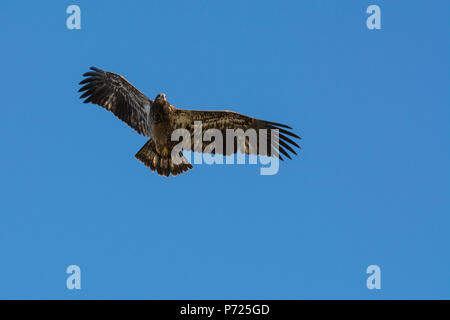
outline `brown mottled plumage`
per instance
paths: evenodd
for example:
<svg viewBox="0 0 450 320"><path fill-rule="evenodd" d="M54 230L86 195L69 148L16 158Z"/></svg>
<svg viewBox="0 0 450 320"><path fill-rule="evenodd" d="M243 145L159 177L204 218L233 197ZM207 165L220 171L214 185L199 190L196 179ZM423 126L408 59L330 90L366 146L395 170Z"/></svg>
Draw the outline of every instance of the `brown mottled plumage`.
<svg viewBox="0 0 450 320"><path fill-rule="evenodd" d="M209 151L204 149L212 142L208 141L204 142L201 138L194 136L194 122L201 121L202 130L217 129L223 134L223 154L229 155L238 151L238 146L234 142L234 149L226 148L226 146L234 141L226 141L226 129L258 130L267 128L267 135L263 136L266 141L267 153L259 150L260 145L257 141L255 146L246 138L243 152L249 154L260 154L278 157L283 160L282 156L278 152L291 159L287 150L295 154L293 147L301 148L290 137L301 139L297 135L288 130L293 128L282 124L257 119L229 111L206 111L184 110L176 108L169 103L164 94L158 94L155 100L150 99L136 88L120 75L92 67L91 71L82 75L86 77L79 85L85 85L78 91L83 93L80 98L85 98L84 103L92 102L110 111L140 134L151 138L138 152L135 156L153 171L165 176L180 174L194 168L180 152L182 162L178 164L172 163L171 152L177 141L171 141L171 134L175 129L184 128L190 131L191 137L191 146L185 148L193 151L196 138L201 149L196 151L217 153L217 149ZM271 129L279 130L279 139L277 144L271 134Z"/></svg>

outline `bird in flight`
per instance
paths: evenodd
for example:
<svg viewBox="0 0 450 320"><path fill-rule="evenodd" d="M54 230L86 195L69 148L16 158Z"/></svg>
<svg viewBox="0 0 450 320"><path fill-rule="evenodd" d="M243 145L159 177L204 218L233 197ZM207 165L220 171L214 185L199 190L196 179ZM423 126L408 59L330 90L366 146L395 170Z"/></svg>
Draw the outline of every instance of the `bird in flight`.
<svg viewBox="0 0 450 320"><path fill-rule="evenodd" d="M94 103L110 111L121 120L139 133L149 138L145 145L134 156L142 162L152 170L163 176L176 175L194 168L180 151L178 155L182 161L173 161L171 156L172 150L178 142L171 139L172 132L177 129L187 129L191 138L189 145L184 145L183 149L191 150L206 153L228 155L236 153L238 150L246 154L266 155L284 160L282 155L292 159L287 150L296 155L294 147L301 148L292 138L302 139L289 130L293 129L286 125L254 118L230 111L207 111L185 110L174 107L168 101L165 94L159 93L153 101L145 95L119 74L114 73L91 67L89 72L82 74L85 78L78 84L83 85L78 91L83 92L79 99L85 99L84 103ZM206 147L211 143L194 135L195 124L200 123L203 133L209 129L215 129L222 133L223 139L223 148L211 149ZM227 138L226 129L243 130L253 129L257 132L266 129L268 134L258 135L256 143L246 136L243 149L238 147L233 136ZM227 148L227 147L232 141L235 147ZM276 130L277 134L272 134Z"/></svg>

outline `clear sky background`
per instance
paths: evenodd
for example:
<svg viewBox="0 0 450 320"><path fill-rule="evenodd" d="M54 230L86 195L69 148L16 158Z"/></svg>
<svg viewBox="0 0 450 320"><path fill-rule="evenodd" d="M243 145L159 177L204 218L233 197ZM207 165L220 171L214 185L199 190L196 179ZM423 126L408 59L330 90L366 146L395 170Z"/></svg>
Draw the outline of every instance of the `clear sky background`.
<svg viewBox="0 0 450 320"><path fill-rule="evenodd" d="M343 299L450 298L450 128L450 41L450 1L71 1L3 1L0 10L2 114L0 121L0 298L250 299L281 299L334 298ZM146 140L102 108L79 101L78 82L91 65L122 74L151 98L163 91L174 106L203 109L229 109L260 118L290 124L303 139L301 155L282 164L277 176L259 176L259 165L197 165L189 173L169 179L158 176L133 157ZM66 29L66 7L77 3L82 11L81 31ZM66 267L73 264L81 266L82 290L66 289ZM366 289L366 267L373 264L381 266L381 290ZM366 9L372 3L381 7L382 30L368 30Z"/></svg>

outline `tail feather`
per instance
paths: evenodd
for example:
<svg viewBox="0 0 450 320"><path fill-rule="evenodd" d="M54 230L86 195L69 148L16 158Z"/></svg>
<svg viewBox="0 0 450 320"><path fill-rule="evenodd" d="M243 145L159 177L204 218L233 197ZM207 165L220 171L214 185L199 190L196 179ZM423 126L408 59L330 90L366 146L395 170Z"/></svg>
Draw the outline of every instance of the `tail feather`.
<svg viewBox="0 0 450 320"><path fill-rule="evenodd" d="M150 139L137 153L135 157L142 162L147 166L154 172L155 171L159 174L167 177L171 174L175 176L184 172L188 171L189 169L193 169L193 167L184 156L180 151L180 156L183 162L179 164L174 164L169 154L167 157L162 156L157 153L155 143Z"/></svg>

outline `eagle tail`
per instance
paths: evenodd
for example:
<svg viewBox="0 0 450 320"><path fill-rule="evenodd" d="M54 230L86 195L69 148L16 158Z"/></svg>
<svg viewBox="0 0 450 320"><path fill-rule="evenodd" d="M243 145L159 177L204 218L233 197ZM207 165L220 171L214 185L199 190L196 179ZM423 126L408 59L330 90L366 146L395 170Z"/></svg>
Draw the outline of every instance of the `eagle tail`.
<svg viewBox="0 0 450 320"><path fill-rule="evenodd" d="M162 156L157 153L155 143L150 139L137 153L135 157L147 166L154 172L155 170L160 175L168 177L171 173L174 177L175 176L184 172L188 171L189 169L193 169L193 167L183 155L180 151L180 156L182 163L178 164L174 164L171 158L171 155L166 156Z"/></svg>

